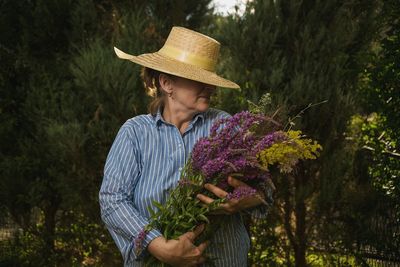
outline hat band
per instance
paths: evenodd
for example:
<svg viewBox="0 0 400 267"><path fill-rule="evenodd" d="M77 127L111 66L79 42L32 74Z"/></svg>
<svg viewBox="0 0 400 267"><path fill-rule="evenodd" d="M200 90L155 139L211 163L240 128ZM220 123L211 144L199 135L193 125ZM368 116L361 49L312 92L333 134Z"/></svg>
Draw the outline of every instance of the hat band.
<svg viewBox="0 0 400 267"><path fill-rule="evenodd" d="M171 46L165 45L158 51L159 54L176 60L181 62L200 67L200 68L213 72L215 71L216 61L210 59L202 56L200 56L190 52L181 50Z"/></svg>

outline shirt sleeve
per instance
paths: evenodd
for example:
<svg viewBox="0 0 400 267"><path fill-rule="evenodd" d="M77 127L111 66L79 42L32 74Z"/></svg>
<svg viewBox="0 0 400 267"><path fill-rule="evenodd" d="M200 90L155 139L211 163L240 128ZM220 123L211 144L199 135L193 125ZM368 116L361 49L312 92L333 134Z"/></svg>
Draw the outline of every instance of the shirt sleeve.
<svg viewBox="0 0 400 267"><path fill-rule="evenodd" d="M113 231L117 239L121 239L129 242L129 247L124 249L118 246L122 253L128 258L132 258L131 252L137 261L144 256L142 252L137 255L135 251L144 251L144 249L135 248L135 240L148 224L148 220L139 213L133 202L133 195L136 182L140 177L140 155L138 152L137 140L133 127L130 127L125 124L120 130L111 148L106 161L103 180L99 194L99 199L102 219L109 230ZM155 238L162 235L158 230L150 230L141 243L141 247L146 248L149 243Z"/></svg>

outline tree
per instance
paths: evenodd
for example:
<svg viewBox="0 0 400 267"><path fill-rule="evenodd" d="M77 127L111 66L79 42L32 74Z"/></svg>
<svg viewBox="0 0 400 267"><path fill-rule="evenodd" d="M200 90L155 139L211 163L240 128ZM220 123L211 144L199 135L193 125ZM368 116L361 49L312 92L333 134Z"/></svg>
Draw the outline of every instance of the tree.
<svg viewBox="0 0 400 267"><path fill-rule="evenodd" d="M363 106L366 114L371 115L364 128L364 149L370 150L373 156L374 164L370 168L370 174L378 185L380 189L384 190L387 195L391 195L396 200L400 195L400 184L394 180L400 175L400 156L399 152L400 144L400 138L397 133L400 131L400 99L398 94L400 79L400 57L399 53L400 41L400 23L398 19L400 12L400 3L397 1L386 1L384 6L385 16L385 25L388 29L385 37L379 45L378 51L372 56L371 63L364 73L365 84L360 90L360 96L363 101Z"/></svg>
<svg viewBox="0 0 400 267"><path fill-rule="evenodd" d="M218 38L228 47L226 59L223 69L242 86L242 95L246 98L255 101L268 91L271 95L273 104L270 109L281 108L282 119L286 116L294 118L300 111L301 116L295 121L295 126L321 143L324 149L319 160L309 163L302 163L293 176L275 179L278 188L276 196L276 209L272 211L272 220L266 235L269 239L273 235L277 241L275 253L281 254L286 265L291 265L290 256L294 256L296 266L307 266L306 252L322 247L331 249L336 236L325 236L322 241L316 233L325 233L319 226L324 221L334 225L337 200L341 193L341 188L348 178L346 174L351 166L344 150L344 140L347 122L354 111L355 102L353 98L359 75L365 63L361 59L360 55L368 50L376 31L375 18L379 13L379 3L375 1L303 1L260 1L249 1L243 16L233 15L223 22ZM327 101L326 103L301 112L308 105ZM258 255L270 248L260 246ZM243 108L243 102L239 102L236 107ZM223 94L232 94L223 92L220 99L227 99ZM252 259L262 262L262 258Z"/></svg>
<svg viewBox="0 0 400 267"><path fill-rule="evenodd" d="M366 68L362 76L363 82L358 91L362 106L361 114L354 116L352 125L353 133L349 135L357 141L355 148L356 156L354 163L355 169L354 173L359 185L368 188L369 195L363 198L364 202L362 206L358 201L353 201L348 205L353 214L360 214L361 220L351 220L352 215L348 213L349 222L346 226L346 233L355 233L354 227L358 228L357 235L354 239L358 245L359 254L372 249L378 257L389 259L400 259L399 249L400 245L400 224L398 219L400 215L400 184L398 180L400 175L400 139L398 135L400 128L400 117L399 113L400 99L398 94L400 79L400 32L399 27L400 3L396 1L384 1L382 22L385 30L381 33L384 37L382 41L377 43L373 52L370 57L370 63ZM360 193L353 190L352 194L353 198L360 198Z"/></svg>
<svg viewBox="0 0 400 267"><path fill-rule="evenodd" d="M102 170L107 153L118 129L125 120L137 114L146 112L147 99L139 79L139 68L116 58L112 48L115 44L135 54L157 50L165 38L170 24L188 25L196 29L204 23L212 10L209 6L209 1L98 1L86 0L72 1L68 0L46 1L6 1L1 2L0 26L2 33L0 41L0 55L2 62L0 69L0 138L0 199L2 215L9 216L23 231L14 241L15 248L12 255L8 255L8 265L23 266L34 266L71 265L91 262L106 266L120 265L120 256L100 220L97 196L102 177ZM173 13L168 8L169 4L174 4Z"/></svg>

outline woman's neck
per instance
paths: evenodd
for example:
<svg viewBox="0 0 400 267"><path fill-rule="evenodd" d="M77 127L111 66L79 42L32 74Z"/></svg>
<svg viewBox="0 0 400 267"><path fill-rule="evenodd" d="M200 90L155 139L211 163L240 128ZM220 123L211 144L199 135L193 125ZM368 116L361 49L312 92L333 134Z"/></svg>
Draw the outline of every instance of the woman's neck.
<svg viewBox="0 0 400 267"><path fill-rule="evenodd" d="M163 119L167 122L176 126L182 135L184 133L190 122L195 114L195 112L191 112L187 110L180 109L175 107L175 108L167 104L165 105L162 113Z"/></svg>

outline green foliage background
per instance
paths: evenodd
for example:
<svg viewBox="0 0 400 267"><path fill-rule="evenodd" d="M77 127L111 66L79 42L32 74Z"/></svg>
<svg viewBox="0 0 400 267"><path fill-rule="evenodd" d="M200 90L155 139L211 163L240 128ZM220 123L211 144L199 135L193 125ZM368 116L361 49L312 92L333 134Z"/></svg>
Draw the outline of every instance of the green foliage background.
<svg viewBox="0 0 400 267"><path fill-rule="evenodd" d="M258 0L248 2L243 14L235 13L225 16L214 13L210 0L194 1L127 1L95 0L19 1L5 0L0 3L0 146L0 266L122 266L121 257L100 219L97 195L101 181L105 157L118 129L126 119L146 112L148 100L139 77L140 67L117 59L111 47L116 46L133 54L155 51L161 46L173 25L185 26L206 33L221 41L222 47L218 73L241 84L241 91L218 89L212 105L232 113L247 108L247 99L256 102L268 92L272 100L266 111L271 113L279 108L278 118L284 123L309 105L328 101L308 109L294 120L294 126L320 142L325 150L318 161L300 165L294 175L274 178L277 188L274 207L266 220L250 223L253 246L248 262L254 266L351 266L368 264L368 248L373 248L374 255L400 261L400 181L399 129L400 39L400 6L397 0L266 1ZM15 232L12 239L2 238L2 233L11 225Z"/></svg>

